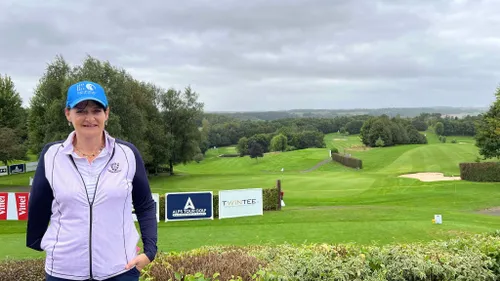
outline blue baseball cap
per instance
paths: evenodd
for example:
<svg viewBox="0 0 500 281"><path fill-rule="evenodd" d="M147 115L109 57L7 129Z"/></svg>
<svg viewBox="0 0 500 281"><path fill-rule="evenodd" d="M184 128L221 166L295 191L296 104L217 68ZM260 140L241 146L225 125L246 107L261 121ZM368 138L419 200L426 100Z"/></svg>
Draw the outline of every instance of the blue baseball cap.
<svg viewBox="0 0 500 281"><path fill-rule="evenodd" d="M88 81L81 81L70 86L67 92L67 96L66 107L71 108L75 106L79 103L86 100L92 100L101 103L106 109L108 106L108 101L104 90L102 86L96 83Z"/></svg>

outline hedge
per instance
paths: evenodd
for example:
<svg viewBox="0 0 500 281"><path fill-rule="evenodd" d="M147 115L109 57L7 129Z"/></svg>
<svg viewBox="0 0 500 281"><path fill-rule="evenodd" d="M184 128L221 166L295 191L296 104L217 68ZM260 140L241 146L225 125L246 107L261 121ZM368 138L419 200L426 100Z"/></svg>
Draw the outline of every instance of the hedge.
<svg viewBox="0 0 500 281"><path fill-rule="evenodd" d="M362 160L355 158L341 155L341 154L336 153L332 153L332 159L337 162L340 163L345 166L358 169L362 169Z"/></svg>
<svg viewBox="0 0 500 281"><path fill-rule="evenodd" d="M279 188L275 187L273 188L267 188L263 189L263 207L264 211L277 210L281 209L279 192ZM160 221L165 221L165 194L160 194L159 197L160 203L159 201L160 209ZM219 203L218 194L214 193L213 196L213 206L214 218L218 218L218 205Z"/></svg>
<svg viewBox="0 0 500 281"><path fill-rule="evenodd" d="M181 253L171 252L167 253L159 252L154 262L143 269L141 280L163 281L174 280L215 280L290 281L337 280L352 281L401 281L405 280L420 281L450 281L455 280L494 281L500 278L500 236L498 232L493 233L473 235L462 235L443 241L435 241L423 243L408 243L380 245L336 244L304 244L300 245L278 244L239 246L206 246ZM44 281L44 258L38 259L16 260L11 259L0 261L0 280L33 281ZM207 277L219 276L215 278L202 278Z"/></svg>
<svg viewBox="0 0 500 281"><path fill-rule="evenodd" d="M460 175L462 180L472 181L479 182L500 182L500 162L484 162L480 163L459 163L460 171Z"/></svg>

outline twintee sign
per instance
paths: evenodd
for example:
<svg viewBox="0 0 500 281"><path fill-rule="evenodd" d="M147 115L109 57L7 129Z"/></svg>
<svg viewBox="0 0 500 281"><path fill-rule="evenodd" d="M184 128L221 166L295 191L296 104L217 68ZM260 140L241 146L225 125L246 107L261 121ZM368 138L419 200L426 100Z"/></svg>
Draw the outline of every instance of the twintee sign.
<svg viewBox="0 0 500 281"><path fill-rule="evenodd" d="M28 214L29 192L11 192L7 193L0 193L0 220L27 220L28 218L27 212Z"/></svg>
<svg viewBox="0 0 500 281"><path fill-rule="evenodd" d="M250 216L263 215L263 192L261 188L257 188L253 189L224 190L219 191L219 218L232 218L237 217Z"/></svg>

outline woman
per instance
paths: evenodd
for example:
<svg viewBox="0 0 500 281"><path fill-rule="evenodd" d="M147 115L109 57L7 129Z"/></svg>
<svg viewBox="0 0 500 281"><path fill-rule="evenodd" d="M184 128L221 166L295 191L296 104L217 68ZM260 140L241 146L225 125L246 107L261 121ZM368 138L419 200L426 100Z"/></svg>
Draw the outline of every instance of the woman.
<svg viewBox="0 0 500 281"><path fill-rule="evenodd" d="M156 206L151 193L142 157L136 147L130 143L112 137L104 130L110 113L104 89L98 84L84 80L68 88L65 114L69 124L75 129L65 140L46 144L40 156L33 182L29 202L27 232L27 246L38 251L46 251L45 268L47 280L110 280L118 281L139 280L140 270L154 259L157 249L157 229ZM139 254L136 249L139 238L133 219L132 212L133 207L139 223L145 253Z"/></svg>

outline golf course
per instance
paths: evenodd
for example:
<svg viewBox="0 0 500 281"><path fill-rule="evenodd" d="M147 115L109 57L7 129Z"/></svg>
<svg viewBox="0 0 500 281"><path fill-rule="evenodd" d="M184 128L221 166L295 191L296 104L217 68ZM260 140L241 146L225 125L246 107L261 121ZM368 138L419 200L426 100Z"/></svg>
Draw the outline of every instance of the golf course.
<svg viewBox="0 0 500 281"><path fill-rule="evenodd" d="M204 246L233 246L323 243L354 243L364 245L380 245L450 239L464 234L485 233L500 229L500 216L484 211L499 205L500 189L497 183L477 183L457 180L424 181L399 176L414 173L442 173L445 177L459 176L459 162L474 162L479 153L472 137L449 137L457 142L441 143L433 133L427 131L428 144L370 148L364 147L357 135L343 136L337 133L325 135L326 148L311 148L293 151L268 153L256 159L248 157L219 157L220 153L235 153L234 147L222 147L208 150L202 162L176 165L174 176L151 176L150 181L152 191L160 194L183 191L213 191L215 195L218 190L249 188L273 188L280 179L286 205L279 211L269 211L260 216L227 219L169 222L159 221L158 249L162 252L178 252L191 250ZM1 221L0 234L0 256L5 259L10 258L20 259L44 256L25 247L26 221ZM363 169L352 169L330 160L329 153L330 147L337 147L340 153L347 153L363 161ZM0 191L26 185L33 173L6 176L0 178ZM442 224L432 223L435 214L442 214Z"/></svg>

